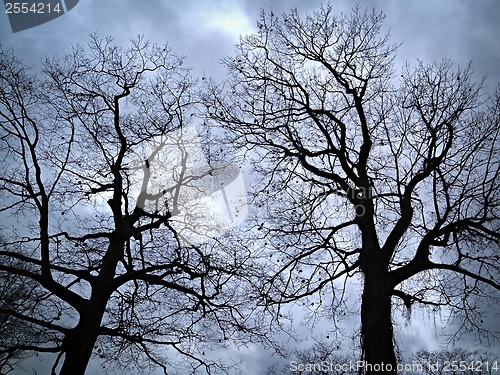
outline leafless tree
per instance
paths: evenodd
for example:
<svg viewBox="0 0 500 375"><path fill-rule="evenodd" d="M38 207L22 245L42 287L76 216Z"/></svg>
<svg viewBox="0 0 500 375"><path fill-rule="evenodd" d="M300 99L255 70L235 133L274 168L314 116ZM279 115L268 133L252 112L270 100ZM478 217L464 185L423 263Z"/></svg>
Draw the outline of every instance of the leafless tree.
<svg viewBox="0 0 500 375"><path fill-rule="evenodd" d="M92 35L88 47L78 46L62 59L47 59L41 72L35 75L9 50L2 50L0 56L0 151L2 166L0 186L2 240L0 251L0 333L0 372L11 370L16 358L52 352L56 359L51 373L82 375L92 357L103 364L142 373L158 366L168 374L179 365L185 372L224 370L225 364L209 356L211 348L258 338L258 322L251 320L252 306L243 286L253 270L243 267L250 255L225 243L223 231L215 217L207 216L204 198L214 191L212 175L224 173L223 168L192 159L198 153L196 135L189 127L196 115L196 83L181 59L167 47L153 45L139 37L123 50L112 39Z"/></svg>
<svg viewBox="0 0 500 375"><path fill-rule="evenodd" d="M487 98L481 83L474 82L471 65L457 69L449 60L428 65L418 60L416 67L406 66L399 77L393 64L397 48L382 31L384 15L354 7L352 13L336 16L331 6L324 6L303 18L296 9L282 17L264 11L258 25L258 33L242 38L235 56L224 60L230 76L224 86L210 85L206 99L207 117L223 129L228 139L253 168L253 204L258 210L248 230L255 256L266 256L269 275L261 284L261 304L269 308L301 301L314 312L327 312L335 320L345 313L346 284L351 280L362 280L361 315L362 359L373 365L385 364L386 373L395 373L396 369L392 319L394 308L409 308L416 304L433 308L446 307L460 323L459 333L475 331L482 342L497 334L483 324L482 315L497 310L499 269L499 92L492 98Z"/></svg>

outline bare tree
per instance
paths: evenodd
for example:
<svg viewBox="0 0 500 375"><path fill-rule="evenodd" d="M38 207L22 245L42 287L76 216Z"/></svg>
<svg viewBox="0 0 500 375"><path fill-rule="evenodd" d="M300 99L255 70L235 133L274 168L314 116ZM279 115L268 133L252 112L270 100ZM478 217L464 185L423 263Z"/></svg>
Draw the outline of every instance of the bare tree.
<svg viewBox="0 0 500 375"><path fill-rule="evenodd" d="M214 174L223 186L233 172L201 160L201 143L190 126L196 112L196 83L179 58L167 47L152 45L141 38L134 39L126 50L116 46L112 39L93 35L87 48L79 46L62 59L48 59L39 75L34 75L8 50L0 54L0 152L3 168L0 180L2 235L0 254L0 279L2 283L0 355L2 371L10 371L16 358L42 353L54 353L53 374L83 374L92 356L102 362L102 366L117 366L142 373L158 365L166 373L178 365L185 371L212 371L213 367L224 369L225 364L209 356L210 348L255 338L257 323L250 320L252 309L243 287L252 270L243 266L250 256L222 242L227 225L218 221L209 197L215 190Z"/></svg>
<svg viewBox="0 0 500 375"><path fill-rule="evenodd" d="M264 11L258 25L258 33L242 38L235 56L224 60L230 77L223 87L211 85L206 98L207 116L224 129L228 139L254 168L253 205L259 209L248 231L249 237L257 238L253 251L268 258L269 276L260 284L261 304L269 308L300 301L314 312L327 312L335 320L345 313L346 283L362 275L361 321L362 359L367 361L366 373L374 373L373 365L388 373L396 373L392 315L395 307L409 308L415 304L448 308L461 324L458 333L474 330L482 342L497 334L484 326L482 318L498 302L499 238L499 91L491 101L486 99L481 84L474 82L471 65L457 69L448 61L427 65L419 61L414 68L407 66L398 81L393 65L397 46L389 44L389 36L381 32L384 15L355 8L349 15L334 16L332 6L326 6L302 18L296 10L281 17Z"/></svg>

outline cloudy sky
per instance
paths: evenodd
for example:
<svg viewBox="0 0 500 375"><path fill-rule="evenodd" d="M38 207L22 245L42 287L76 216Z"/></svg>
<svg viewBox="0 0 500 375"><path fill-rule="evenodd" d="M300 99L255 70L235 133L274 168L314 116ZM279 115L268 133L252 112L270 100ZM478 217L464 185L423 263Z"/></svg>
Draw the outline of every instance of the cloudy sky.
<svg viewBox="0 0 500 375"><path fill-rule="evenodd" d="M218 0L80 0L79 4L67 14L43 25L16 33L12 33L7 16L2 9L0 17L0 41L4 47L10 47L29 64L36 67L45 57L68 52L72 44L86 43L91 32L114 36L118 42L125 44L128 39L140 34L153 41L160 43L168 43L176 53L186 55L188 64L194 67L195 74L211 76L218 80L224 79L224 70L218 62L223 56L232 54L240 35L254 32L261 7L279 14L295 6L303 13L320 5L321 0ZM374 7L387 15L386 26L391 29L392 43L403 43L399 50L397 63L400 67L405 61L414 62L416 58L429 62L448 58L464 66L471 59L478 78L487 75L486 88L491 93L500 79L500 44L497 39L500 34L500 0L404 0L360 0L361 6ZM402 348L408 351L419 348L435 336L426 333L435 330L432 322L425 323L415 321L401 327L406 338ZM248 364L244 373L251 375L263 374L267 366L275 360L258 347L244 352L234 353ZM332 5L339 11L349 11L354 2L343 0L332 1Z"/></svg>
<svg viewBox="0 0 500 375"><path fill-rule="evenodd" d="M178 54L187 54L189 63L200 71L218 78L223 77L224 72L218 61L222 56L232 53L240 35L253 32L260 9L271 9L278 14L296 7L305 12L318 6L321 0L283 0L279 1L251 0L151 0L145 1L123 0L80 0L79 4L65 15L40 26L12 34L6 14L2 11L0 23L0 39L2 44L15 47L16 52L35 65L45 56L68 51L72 44L86 42L89 34L95 31L103 35L111 35L124 42L129 38L141 34L156 42L168 42ZM386 25L391 28L393 43L404 42L399 51L400 62L413 61L418 58L431 62L447 57L461 64L473 59L478 75L488 74L492 88L500 77L500 49L498 41L499 30L500 4L497 0L443 0L437 1L425 0L373 0L360 2L362 6L373 6L387 15ZM344 0L331 2L338 11L348 11L355 2Z"/></svg>

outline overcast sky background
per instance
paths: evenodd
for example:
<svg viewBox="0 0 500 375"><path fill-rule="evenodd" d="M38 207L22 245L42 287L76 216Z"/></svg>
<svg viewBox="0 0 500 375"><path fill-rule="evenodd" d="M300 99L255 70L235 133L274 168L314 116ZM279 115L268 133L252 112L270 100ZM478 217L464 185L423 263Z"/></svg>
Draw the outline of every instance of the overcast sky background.
<svg viewBox="0 0 500 375"><path fill-rule="evenodd" d="M232 54L241 34L253 33L261 8L280 14L296 7L302 12L307 12L317 7L322 2L318 0L301 1L297 0L267 1L263 0L182 0L80 0L79 4L65 15L43 25L13 34L3 7L0 17L0 41L4 47L13 47L15 53L31 66L39 67L42 60L55 54L60 55L70 51L71 45L78 43L85 44L91 32L114 36L119 43L125 45L128 39L140 34L155 42L169 44L175 53L185 55L187 64L193 67L195 75L207 75L219 80L224 80L224 69L218 62L223 56ZM492 93L500 79L500 1L496 0L375 0L359 2L362 7L374 7L387 15L385 26L391 29L391 43L403 43L399 50L397 63L400 67L407 61L414 64L416 57L428 63L447 58L463 66L472 59L477 78L487 75L486 90ZM435 348L434 323L431 319L416 315L412 321L395 328L405 334L400 346L406 352L418 349L428 344ZM243 375L264 375L266 367L278 359L272 358L258 346L243 352L233 354L246 362ZM330 2L338 12L348 12L355 3L347 0L338 0Z"/></svg>

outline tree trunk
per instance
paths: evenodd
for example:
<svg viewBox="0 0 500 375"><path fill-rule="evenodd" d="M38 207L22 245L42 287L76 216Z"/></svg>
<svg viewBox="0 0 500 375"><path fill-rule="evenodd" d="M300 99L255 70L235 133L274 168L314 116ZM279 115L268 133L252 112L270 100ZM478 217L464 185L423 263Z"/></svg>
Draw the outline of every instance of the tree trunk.
<svg viewBox="0 0 500 375"><path fill-rule="evenodd" d="M115 274L116 266L121 256L125 241L121 236L115 235L110 238L110 244L102 262L101 271L92 288L92 293L89 301L85 308L80 314L80 320L77 326L64 338L65 354L65 358L59 375L84 375L89 362L92 355L94 346L100 334L101 323L111 292L110 286ZM128 223L121 222L122 227L126 227L122 230L126 235L128 232Z"/></svg>
<svg viewBox="0 0 500 375"><path fill-rule="evenodd" d="M391 316L391 294L392 288L389 283L387 271L383 272L369 272L365 273L365 283L362 297L361 318L362 347L364 355L364 373L369 374L396 374L397 364L394 347L393 336L393 328Z"/></svg>
<svg viewBox="0 0 500 375"><path fill-rule="evenodd" d="M99 332L104 309L100 312L93 309L89 309L89 312L81 315L80 321L71 333L67 334L64 340L65 352L65 358L59 375L84 375L92 354Z"/></svg>

